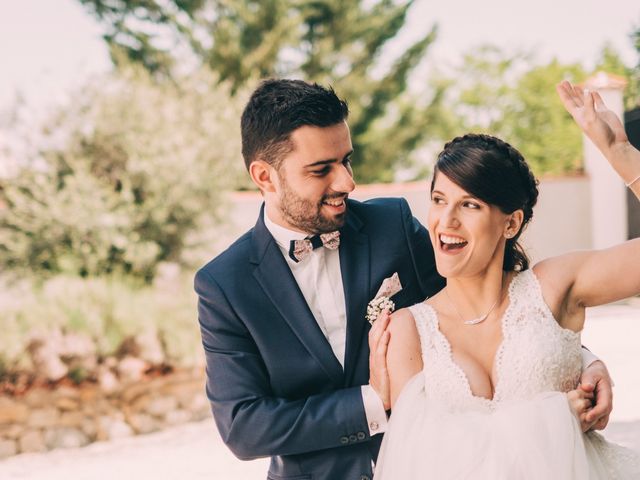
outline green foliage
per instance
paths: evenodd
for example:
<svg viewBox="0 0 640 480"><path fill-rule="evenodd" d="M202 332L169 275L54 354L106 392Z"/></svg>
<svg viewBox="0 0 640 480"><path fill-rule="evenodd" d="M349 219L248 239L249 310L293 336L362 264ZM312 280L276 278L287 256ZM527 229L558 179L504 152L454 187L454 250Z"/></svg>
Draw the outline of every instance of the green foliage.
<svg viewBox="0 0 640 480"><path fill-rule="evenodd" d="M0 184L0 202L8 207L0 210L0 262L5 268L32 273L63 273L84 276L118 272L151 281L159 261L181 262L183 253L204 220L217 219L221 211L224 188L241 167L236 121L240 110L239 98L230 101L229 90L209 73L201 72L175 83L154 81L145 71L130 68L121 70L112 77L78 94L75 104L52 121L48 128L53 143L41 151L17 176Z"/></svg>
<svg viewBox="0 0 640 480"><path fill-rule="evenodd" d="M427 141L439 135L447 136L451 133L446 123L434 121L443 99L444 84L427 92L421 91L410 93L407 88L408 79L436 37L436 28L432 29L394 58L388 47L404 26L412 1L382 0L322 0L310 1L288 0L207 0L191 1L79 0L107 29L106 39L118 65L123 50L127 59L139 62L156 74L172 76L175 71L193 64L209 66L224 81L230 81L236 89L256 78L275 76L298 77L333 85L339 95L347 99L351 110L350 123L355 152L352 158L357 179L363 182L392 180L397 166L412 163L414 151Z"/></svg>
<svg viewBox="0 0 640 480"><path fill-rule="evenodd" d="M196 299L191 286L192 276L183 275L164 285L144 285L127 278L116 276L93 278L84 278L60 275L40 283L24 279L10 286L5 285L0 296L0 323L3 327L0 343L5 372L31 368L30 362L26 354L26 347L33 334L50 332L57 329L86 335L91 338L96 346L98 356L103 358L115 354L126 338L144 332L156 332L163 339L167 361L176 366L189 366L198 365L200 361L200 337L194 318ZM89 372L80 369L71 372L73 378L80 382Z"/></svg>
<svg viewBox="0 0 640 480"><path fill-rule="evenodd" d="M453 102L455 111L465 120L458 131L483 131L498 136L511 143L520 150L531 165L536 174L557 174L581 170L582 145L580 133L564 109L555 91L555 85L567 77L574 81L582 81L586 74L578 64L564 65L554 60L545 65L535 65L529 56L524 54L507 55L497 48L484 46L466 55L463 66L455 73L459 83Z"/></svg>
<svg viewBox="0 0 640 480"><path fill-rule="evenodd" d="M640 70L638 67L632 68L626 66L619 54L612 45L607 44L601 49L600 57L593 72L602 71L621 76L628 82L624 92L624 104L626 109L632 109L640 105Z"/></svg>
<svg viewBox="0 0 640 480"><path fill-rule="evenodd" d="M77 385L81 383L85 380L90 377L90 372L84 368L80 367L75 367L70 370L68 374L68 378L75 384Z"/></svg>

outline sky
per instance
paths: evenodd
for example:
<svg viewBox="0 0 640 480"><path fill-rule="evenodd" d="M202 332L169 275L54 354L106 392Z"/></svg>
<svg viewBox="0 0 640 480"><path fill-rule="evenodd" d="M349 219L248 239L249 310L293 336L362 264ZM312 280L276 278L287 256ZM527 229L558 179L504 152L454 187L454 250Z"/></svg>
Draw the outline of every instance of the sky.
<svg viewBox="0 0 640 480"><path fill-rule="evenodd" d="M535 0L417 0L409 15L408 28L397 44L402 49L402 44L423 34L437 21L440 35L428 53L434 62L456 63L464 52L477 45L490 43L511 51L517 48L536 52L536 58L542 61L555 57L564 62L578 61L591 68L604 42L612 43L629 66L638 64L638 56L633 47L629 35L635 25L640 25L640 2L636 0ZM34 109L62 102L90 75L108 71L110 66L107 50L101 38L102 28L85 11L77 0L0 0L0 109L9 107L19 92Z"/></svg>

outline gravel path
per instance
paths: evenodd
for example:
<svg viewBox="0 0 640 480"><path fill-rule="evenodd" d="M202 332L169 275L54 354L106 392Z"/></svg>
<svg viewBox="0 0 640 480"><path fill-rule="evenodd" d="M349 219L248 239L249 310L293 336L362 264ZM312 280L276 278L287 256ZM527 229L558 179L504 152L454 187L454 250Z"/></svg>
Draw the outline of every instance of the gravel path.
<svg viewBox="0 0 640 480"><path fill-rule="evenodd" d="M153 434L108 442L96 443L84 448L55 451L37 454L24 454L0 461L0 479L5 480L114 480L174 480L192 479L223 480L256 480L265 478L268 465L266 458L245 463L237 460L221 442L212 420L186 425ZM640 354L637 347L640 342L640 307L608 306L591 310L582 341L595 353L605 360L615 381L615 406L611 425L603 432L608 439L640 451L640 412L637 407L640 396Z"/></svg>

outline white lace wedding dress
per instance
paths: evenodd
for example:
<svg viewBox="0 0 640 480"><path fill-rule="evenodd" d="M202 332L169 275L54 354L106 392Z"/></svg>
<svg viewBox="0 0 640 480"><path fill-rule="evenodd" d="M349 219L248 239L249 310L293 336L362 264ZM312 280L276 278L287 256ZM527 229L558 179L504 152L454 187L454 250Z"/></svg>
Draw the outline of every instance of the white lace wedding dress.
<svg viewBox="0 0 640 480"><path fill-rule="evenodd" d="M640 461L634 452L608 442L599 433L582 434L578 421L570 409L565 393L577 384L581 369L581 348L580 335L559 326L543 299L538 281L531 270L517 274L509 287L509 305L502 319L503 340L496 354L494 371L497 383L493 400L474 396L464 373L453 359L449 342L440 331L435 310L424 303L410 307L420 335L424 370L407 383L394 407L376 467L375 480L450 479L535 480L640 479Z"/></svg>

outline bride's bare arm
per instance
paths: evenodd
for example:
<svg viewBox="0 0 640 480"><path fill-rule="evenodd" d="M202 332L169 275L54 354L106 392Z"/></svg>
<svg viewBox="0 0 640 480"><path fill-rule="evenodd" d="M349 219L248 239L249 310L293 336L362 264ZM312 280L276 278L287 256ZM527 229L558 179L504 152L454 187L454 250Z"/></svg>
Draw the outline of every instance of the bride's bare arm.
<svg viewBox="0 0 640 480"><path fill-rule="evenodd" d="M547 286L543 290L549 292L552 310L563 327L578 331L582 329L584 318L584 308L623 299L640 293L640 239L634 239L604 250L575 252L546 260L536 265L535 270L539 277ZM558 85L557 89L565 107L585 134L594 142L614 169L640 199L640 152L629 143L623 125L615 114L605 106L598 94L594 92L585 92L565 81Z"/></svg>
<svg viewBox="0 0 640 480"><path fill-rule="evenodd" d="M393 314L388 329L390 336L387 355L387 366L389 374L390 386L391 407L393 408L397 399L405 384L423 368L419 335L415 323L413 316L408 309L401 309Z"/></svg>

